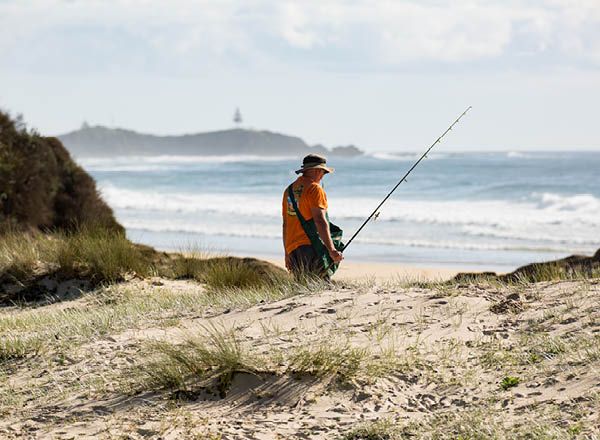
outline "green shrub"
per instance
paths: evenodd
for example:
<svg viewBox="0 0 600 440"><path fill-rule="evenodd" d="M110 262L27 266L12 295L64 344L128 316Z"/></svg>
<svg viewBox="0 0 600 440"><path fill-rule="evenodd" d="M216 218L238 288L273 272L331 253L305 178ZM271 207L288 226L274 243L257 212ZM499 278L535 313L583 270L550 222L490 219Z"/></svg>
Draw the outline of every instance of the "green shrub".
<svg viewBox="0 0 600 440"><path fill-rule="evenodd" d="M503 390L507 390L510 388L515 387L520 383L520 379L517 377L511 376L507 376L502 379L500 386Z"/></svg>
<svg viewBox="0 0 600 440"><path fill-rule="evenodd" d="M99 225L105 228L120 231L125 230L116 221L111 210L99 196L93 178L74 162L67 151L57 138L44 137L32 131L28 131L20 118L13 119L7 114L0 111L0 232L13 228L25 230L73 230L80 225Z"/></svg>

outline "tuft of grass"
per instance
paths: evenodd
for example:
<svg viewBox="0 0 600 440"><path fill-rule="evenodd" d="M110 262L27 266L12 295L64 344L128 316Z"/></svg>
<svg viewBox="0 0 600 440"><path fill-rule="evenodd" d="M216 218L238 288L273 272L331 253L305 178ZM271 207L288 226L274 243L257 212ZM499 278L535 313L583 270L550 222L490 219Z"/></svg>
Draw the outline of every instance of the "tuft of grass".
<svg viewBox="0 0 600 440"><path fill-rule="evenodd" d="M182 391L189 391L191 386L199 380L208 379L217 379L219 392L223 395L229 386L234 373L240 372L255 373L259 372L260 360L255 356L251 356L232 329L219 328L215 326L205 327L206 334L201 337L188 338L184 343L176 345L163 341L154 341L147 346L148 352L155 357L152 361L140 368L137 380L134 384L135 389L154 389L158 388L175 389Z"/></svg>
<svg viewBox="0 0 600 440"><path fill-rule="evenodd" d="M178 279L192 279L201 280L203 271L204 271L206 264L205 260L197 256L182 256L175 258L172 264L172 272L168 274L171 277Z"/></svg>
<svg viewBox="0 0 600 440"><path fill-rule="evenodd" d="M376 354L368 348L354 347L349 343L337 344L329 340L300 347L287 352L276 349L269 356L261 355L250 351L242 342L241 336L233 330L222 327L205 327L205 335L198 337L190 337L180 344L174 344L164 341L154 341L146 346L148 361L132 370L133 377L125 380L133 391L164 389L174 389L180 392L189 393L201 381L216 380L219 393L224 396L235 373L309 375L319 378L331 378L343 383L358 379L367 381L385 376L401 368L394 349L382 349Z"/></svg>
<svg viewBox="0 0 600 440"><path fill-rule="evenodd" d="M523 346L527 348L523 356L534 363L544 360L550 360L563 353L568 352L567 342L563 338L557 337L552 337L545 335L539 336L525 336L522 340Z"/></svg>
<svg viewBox="0 0 600 440"><path fill-rule="evenodd" d="M343 381L356 377L369 354L366 348L353 347L348 343L336 347L324 342L314 347L306 347L299 349L291 356L290 363L290 367L293 372L297 374L307 374L319 377L332 376L336 376Z"/></svg>
<svg viewBox="0 0 600 440"><path fill-rule="evenodd" d="M49 250L51 249L52 241L40 234L28 234L13 232L9 232L1 236L0 243L0 276L7 275L12 278L20 281L25 280L32 276L40 261L46 257Z"/></svg>
<svg viewBox="0 0 600 440"><path fill-rule="evenodd" d="M35 355L40 351L43 345L42 338L33 336L25 337L18 335L7 334L9 335L2 335L0 342L0 363L13 360L21 359L26 357L29 355Z"/></svg>
<svg viewBox="0 0 600 440"><path fill-rule="evenodd" d="M363 424L351 430L344 435L343 434L342 440L395 440L401 438L401 431L390 419L383 419Z"/></svg>
<svg viewBox="0 0 600 440"><path fill-rule="evenodd" d="M217 259L212 261L208 264L202 277L204 282L212 289L217 290L228 288L240 289L263 286L264 285L274 285L281 279L272 273L266 276L260 273L255 269L239 260L221 259Z"/></svg>
<svg viewBox="0 0 600 440"><path fill-rule="evenodd" d="M216 284L207 284L207 294L210 305L228 307L232 306L249 307L264 302L269 302L276 301L298 295L317 293L329 287L329 285L320 279L306 278L297 280L284 273L272 277L268 274L263 275L258 281L256 285L252 284L246 287L232 286L221 281Z"/></svg>
<svg viewBox="0 0 600 440"><path fill-rule="evenodd" d="M328 339L297 348L287 357L288 371L294 374L306 374L322 378L331 377L343 383L358 379L371 380L385 376L404 367L397 355L393 347L385 348L381 347L378 353L369 348L352 346L348 341L340 342Z"/></svg>
<svg viewBox="0 0 600 440"><path fill-rule="evenodd" d="M537 263L518 269L514 273L503 276L509 284L516 285L527 285L538 282L567 280L568 281L584 281L590 279L597 278L600 274L600 269L596 264L589 267L581 266L572 266L563 262L557 261L558 262Z"/></svg>
<svg viewBox="0 0 600 440"><path fill-rule="evenodd" d="M55 258L59 272L65 276L76 276L84 273L93 281L99 282L103 281L112 282L121 280L126 273L132 273L142 276L148 276L150 269L149 265L145 260L139 250L126 238L125 234L100 228L83 228L73 234L65 235L57 242Z"/></svg>

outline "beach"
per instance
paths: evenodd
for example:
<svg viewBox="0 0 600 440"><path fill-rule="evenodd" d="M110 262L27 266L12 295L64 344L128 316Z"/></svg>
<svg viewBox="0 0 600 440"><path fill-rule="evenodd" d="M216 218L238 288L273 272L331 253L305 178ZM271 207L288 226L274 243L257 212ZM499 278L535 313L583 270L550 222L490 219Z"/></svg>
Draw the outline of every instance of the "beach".
<svg viewBox="0 0 600 440"><path fill-rule="evenodd" d="M335 281L347 280L356 282L365 281L388 282L416 282L420 281L429 282L446 281L450 279L460 272L469 272L468 268L459 269L457 268L428 268L397 264L377 262L343 261L332 278ZM286 268L283 259L268 258L265 260L279 267Z"/></svg>

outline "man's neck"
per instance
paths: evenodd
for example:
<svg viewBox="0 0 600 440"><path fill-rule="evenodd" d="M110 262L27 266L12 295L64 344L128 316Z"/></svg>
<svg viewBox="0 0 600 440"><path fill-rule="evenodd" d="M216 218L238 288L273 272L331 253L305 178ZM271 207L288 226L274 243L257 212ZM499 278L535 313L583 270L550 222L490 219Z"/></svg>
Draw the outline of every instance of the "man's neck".
<svg viewBox="0 0 600 440"><path fill-rule="evenodd" d="M301 177L311 182L318 183L320 183L314 178L306 175L302 175Z"/></svg>

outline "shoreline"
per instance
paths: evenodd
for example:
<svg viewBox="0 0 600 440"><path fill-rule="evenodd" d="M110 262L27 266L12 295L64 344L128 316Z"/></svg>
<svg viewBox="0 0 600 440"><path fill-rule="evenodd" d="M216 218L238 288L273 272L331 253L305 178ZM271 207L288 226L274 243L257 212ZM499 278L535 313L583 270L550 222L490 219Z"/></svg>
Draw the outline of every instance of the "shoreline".
<svg viewBox="0 0 600 440"><path fill-rule="evenodd" d="M468 268L454 268L418 267L402 264L360 261L344 261L332 278L339 281L345 280L350 281L366 281L373 280L381 282L398 281L446 281L452 278L460 272L470 271ZM265 258L258 256L257 258L262 259L277 266L285 269L285 265L283 259Z"/></svg>
<svg viewBox="0 0 600 440"><path fill-rule="evenodd" d="M508 273L505 268L497 268L451 265L438 266L363 260L357 260L343 261L338 270L333 276L333 280L392 282L441 282L449 280L462 272L474 273L492 271L499 274ZM271 254L250 253L208 252L203 255L209 257L229 256L240 258L253 258L267 262L286 270L283 256L279 257ZM193 253L161 249L157 250L169 253L181 253L189 256Z"/></svg>

